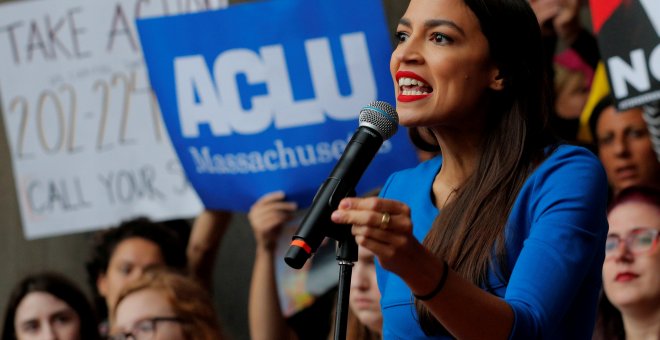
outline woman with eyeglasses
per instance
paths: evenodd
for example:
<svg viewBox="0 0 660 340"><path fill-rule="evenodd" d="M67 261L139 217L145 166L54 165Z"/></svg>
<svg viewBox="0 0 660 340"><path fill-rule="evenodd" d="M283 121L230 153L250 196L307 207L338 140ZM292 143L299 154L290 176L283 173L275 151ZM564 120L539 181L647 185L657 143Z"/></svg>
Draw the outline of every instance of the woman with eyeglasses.
<svg viewBox="0 0 660 340"><path fill-rule="evenodd" d="M608 216L610 227L606 243L606 256L603 267L603 281L604 291L599 308L599 316L594 339L660 339L660 246L660 191L653 189L635 187L622 191L612 203Z"/></svg>
<svg viewBox="0 0 660 340"><path fill-rule="evenodd" d="M144 273L142 277L126 286L119 295L115 307L112 312L110 340L219 340L223 339L217 317L208 294L199 284L187 277L163 268L155 268Z"/></svg>

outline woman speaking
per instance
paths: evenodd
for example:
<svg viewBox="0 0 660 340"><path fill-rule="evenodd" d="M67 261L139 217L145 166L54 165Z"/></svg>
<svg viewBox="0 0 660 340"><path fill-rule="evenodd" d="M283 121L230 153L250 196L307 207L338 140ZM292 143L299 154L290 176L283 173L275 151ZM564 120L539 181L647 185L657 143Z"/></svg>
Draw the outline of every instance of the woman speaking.
<svg viewBox="0 0 660 340"><path fill-rule="evenodd" d="M382 189L380 198L345 198L331 217L335 223L351 224L357 243L372 251L378 258L378 284L382 296L384 339L456 338L463 339L591 339L599 291L607 227L606 213L607 185L605 174L597 158L585 149L555 143L546 132L545 123L551 104L547 96L540 30L536 19L526 0L412 0L397 29L398 44L391 57L391 67L401 124L410 128L416 140L441 149L441 155L416 167L393 174Z"/></svg>

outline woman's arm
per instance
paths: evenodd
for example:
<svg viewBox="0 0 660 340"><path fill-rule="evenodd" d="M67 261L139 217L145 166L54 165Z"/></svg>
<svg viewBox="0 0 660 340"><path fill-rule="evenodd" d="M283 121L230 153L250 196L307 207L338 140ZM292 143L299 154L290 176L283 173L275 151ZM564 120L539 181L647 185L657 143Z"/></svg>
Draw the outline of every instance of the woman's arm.
<svg viewBox="0 0 660 340"><path fill-rule="evenodd" d="M281 309L278 294L275 269L274 256L277 240L284 223L290 220L297 208L295 203L283 201L286 196L281 191L263 195L251 208L248 217L254 232L256 244L256 250L250 288L248 309L249 313L249 324L251 339L255 340L280 339L297 339L295 333L288 325Z"/></svg>
<svg viewBox="0 0 660 340"><path fill-rule="evenodd" d="M191 232L187 247L187 257L189 274L204 287L211 292L213 273L213 269L219 246L231 220L231 212L223 211L204 210L195 220Z"/></svg>
<svg viewBox="0 0 660 340"><path fill-rule="evenodd" d="M353 233L356 237L356 242L374 252L383 268L400 276L416 295L426 295L435 288L443 275L443 263L424 248L412 234L412 223L410 219L410 209L402 202L377 198L347 198L341 202L339 208L332 216L332 220L337 223L353 224ZM433 314L454 337L469 339L507 339L513 324L514 316L511 307L502 299L484 291L454 273L450 270L443 288L437 295L425 302ZM384 230L381 226L383 216L381 211L388 211L392 217Z"/></svg>
<svg viewBox="0 0 660 340"><path fill-rule="evenodd" d="M560 335L562 331L573 332L566 318L574 317L582 321L579 331L588 333L592 303L597 298L599 274L607 228L605 213L607 190L605 175L597 159L586 150L579 148L566 148L540 166L530 180L528 190L518 206L512 228L506 231L520 244L510 253L512 272L503 298L488 293L450 270L445 284L438 294L424 302L432 313L452 335L458 338L545 338ZM424 295L434 290L443 275L443 262L425 249L412 234L412 224L409 207L402 202L378 198L346 198L332 216L333 222L352 224L357 243L373 251L377 256L382 267L400 277L415 295ZM383 211L390 214L390 222L383 225Z"/></svg>

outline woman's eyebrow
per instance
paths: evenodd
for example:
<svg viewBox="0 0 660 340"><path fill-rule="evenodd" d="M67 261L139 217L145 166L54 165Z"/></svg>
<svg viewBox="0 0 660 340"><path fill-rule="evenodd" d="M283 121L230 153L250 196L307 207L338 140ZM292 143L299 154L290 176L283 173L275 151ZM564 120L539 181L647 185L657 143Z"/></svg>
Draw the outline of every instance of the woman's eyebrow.
<svg viewBox="0 0 660 340"><path fill-rule="evenodd" d="M465 36L465 33L461 27L460 27L454 22L450 20L440 19L431 19L426 21L425 22L425 27L428 28L432 28L440 26L449 26L453 28L457 31L462 35Z"/></svg>
<svg viewBox="0 0 660 340"><path fill-rule="evenodd" d="M427 29L436 27L441 26L449 26L458 31L461 35L465 36L464 30L454 22L450 20L440 19L430 19L425 21L424 25ZM401 18L398 23L409 28L413 26L410 20L405 18Z"/></svg>
<svg viewBox="0 0 660 340"><path fill-rule="evenodd" d="M405 18L401 18L399 21L399 24L405 26L409 28L412 26L410 20L409 20Z"/></svg>

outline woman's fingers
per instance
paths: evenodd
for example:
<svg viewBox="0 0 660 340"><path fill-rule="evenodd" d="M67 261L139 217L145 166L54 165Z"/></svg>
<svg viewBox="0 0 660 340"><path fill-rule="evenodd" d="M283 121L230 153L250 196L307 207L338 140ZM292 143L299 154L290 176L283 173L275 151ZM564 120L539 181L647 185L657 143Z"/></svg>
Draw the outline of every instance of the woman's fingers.
<svg viewBox="0 0 660 340"><path fill-rule="evenodd" d="M276 192L268 193L261 197L251 208L248 214L248 218L252 224L256 223L261 224L265 218L273 213L280 212L288 214L291 214L297 210L297 203L284 201L285 195L281 190Z"/></svg>
<svg viewBox="0 0 660 340"><path fill-rule="evenodd" d="M412 224L410 214L410 208L402 202L378 198L346 198L340 202L338 210L334 211L331 218L335 223L352 225L351 231L355 238L357 244L371 250L377 257L383 268L398 273L403 271L416 261L418 252L423 247L412 234Z"/></svg>
<svg viewBox="0 0 660 340"><path fill-rule="evenodd" d="M362 225L369 225L374 226L380 223L381 219L382 213L377 213L372 211L362 210L338 210L332 213L331 220L332 218L333 222L341 224Z"/></svg>
<svg viewBox="0 0 660 340"><path fill-rule="evenodd" d="M286 194L282 191L277 191L265 194L256 201L251 208L251 210L274 209L286 210L289 211L297 209L297 203L293 202L284 201Z"/></svg>
<svg viewBox="0 0 660 340"><path fill-rule="evenodd" d="M409 208L404 204L397 201L374 198L367 198L361 199L351 198L342 200L338 209L332 214L331 218L333 222L341 224L350 224L359 227L365 227L390 232L409 233L412 227L411 225ZM378 232L377 235L382 235Z"/></svg>
<svg viewBox="0 0 660 340"><path fill-rule="evenodd" d="M390 258L393 254L394 251L390 245L375 239L369 238L365 236L361 235L356 235L355 238L357 244L370 250L379 258Z"/></svg>
<svg viewBox="0 0 660 340"><path fill-rule="evenodd" d="M297 209L297 205L295 202L281 201L276 201L278 202L273 202L269 204L267 208L270 210L282 211L285 212L295 212Z"/></svg>
<svg viewBox="0 0 660 340"><path fill-rule="evenodd" d="M276 192L272 192L265 194L258 199L255 203L256 204L260 204L275 201L279 201L284 199L286 194L282 191L274 191Z"/></svg>
<svg viewBox="0 0 660 340"><path fill-rule="evenodd" d="M339 205L338 210L367 210L381 212L388 212L393 215L396 214L400 214L409 215L410 211L407 205L399 201L373 197L369 197L367 198L343 198Z"/></svg>
<svg viewBox="0 0 660 340"><path fill-rule="evenodd" d="M396 254L404 254L408 252L411 244L416 242L412 232L412 225L409 207L401 202L397 201L378 198L348 198L341 201L338 209L331 216L332 221L336 223L353 225L351 230L358 244L374 252L384 266L395 268L402 258Z"/></svg>

